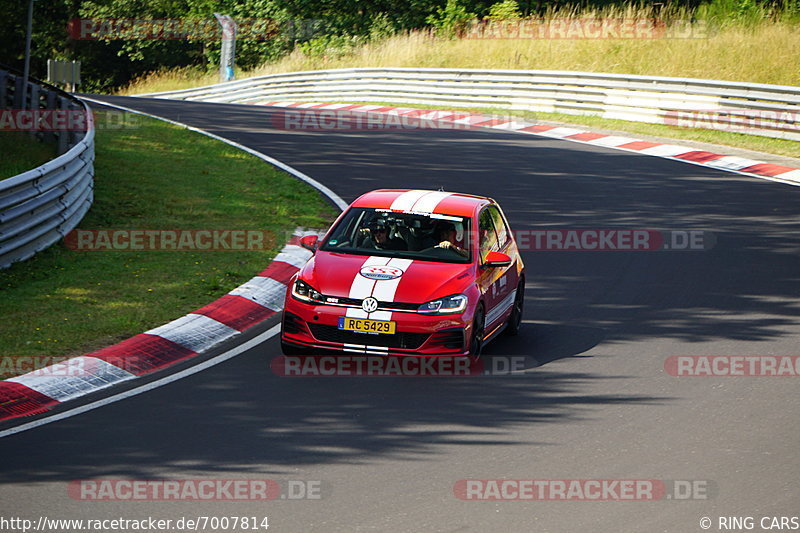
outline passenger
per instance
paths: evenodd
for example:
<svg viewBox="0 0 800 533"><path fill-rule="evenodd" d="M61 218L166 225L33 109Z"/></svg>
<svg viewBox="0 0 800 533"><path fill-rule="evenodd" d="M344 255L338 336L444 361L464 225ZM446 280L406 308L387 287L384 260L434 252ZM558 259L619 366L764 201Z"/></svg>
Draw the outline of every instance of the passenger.
<svg viewBox="0 0 800 533"><path fill-rule="evenodd" d="M434 247L451 250L464 257L469 257L469 252L465 249L456 245L457 238L456 237L457 233L455 227L452 223L441 221L436 224L434 233L438 242Z"/></svg>
<svg viewBox="0 0 800 533"><path fill-rule="evenodd" d="M398 250L407 251L407 245L405 241L399 238L389 237L389 227L381 220L373 223L367 228L361 230L362 233L371 237L364 242L363 247L368 248L372 248L380 250Z"/></svg>

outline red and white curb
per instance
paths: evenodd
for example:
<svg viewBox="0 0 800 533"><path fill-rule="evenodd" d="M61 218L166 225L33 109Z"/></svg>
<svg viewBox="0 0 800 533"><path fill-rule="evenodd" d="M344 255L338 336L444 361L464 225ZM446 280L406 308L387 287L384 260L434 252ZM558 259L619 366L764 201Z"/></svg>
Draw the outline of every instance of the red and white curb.
<svg viewBox="0 0 800 533"><path fill-rule="evenodd" d="M251 102L251 104L278 107L371 113L401 116L411 116L418 120L438 121L464 125L530 134L617 149L685 162L793 185L800 185L800 169L761 161L715 153L677 145L646 141L620 136L592 132L575 128L541 124L502 117L462 111L452 111L373 105L281 101L277 102L260 102Z"/></svg>
<svg viewBox="0 0 800 533"><path fill-rule="evenodd" d="M0 381L0 421L45 412L64 402L152 373L201 354L271 317L283 309L286 286L291 278L313 254L299 245L300 237L318 232L298 229L268 267L256 276L215 301L195 311L166 324L130 338L115 345L16 377Z"/></svg>

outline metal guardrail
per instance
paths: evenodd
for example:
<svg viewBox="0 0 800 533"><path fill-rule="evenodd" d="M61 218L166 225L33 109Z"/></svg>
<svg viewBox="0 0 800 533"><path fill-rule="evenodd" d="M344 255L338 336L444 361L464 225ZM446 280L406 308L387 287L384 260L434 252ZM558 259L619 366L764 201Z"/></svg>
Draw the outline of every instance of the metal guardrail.
<svg viewBox="0 0 800 533"><path fill-rule="evenodd" d="M287 100L382 102L467 107L486 107L595 116L632 121L722 130L800 141L800 87L711 80L563 71L455 69L352 68L268 75L192 89L145 94L136 96L234 103L254 103Z"/></svg>
<svg viewBox="0 0 800 533"><path fill-rule="evenodd" d="M21 261L52 245L75 227L87 212L93 201L94 154L94 129L91 111L86 104L59 89L35 80L29 81L27 94L23 94L23 80L21 75L9 69L0 69L0 103L3 109L38 111L43 109L56 110L70 110L85 115L87 127L81 130L66 130L36 133L55 139L58 144L60 156L35 169L0 181L0 268L6 268L15 262Z"/></svg>

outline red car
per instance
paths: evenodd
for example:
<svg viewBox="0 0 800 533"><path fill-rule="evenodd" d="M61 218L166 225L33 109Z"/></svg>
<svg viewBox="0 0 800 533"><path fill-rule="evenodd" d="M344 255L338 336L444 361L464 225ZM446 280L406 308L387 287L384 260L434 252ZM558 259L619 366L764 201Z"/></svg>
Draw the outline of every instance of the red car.
<svg viewBox="0 0 800 533"><path fill-rule="evenodd" d="M524 298L524 266L506 219L497 203L490 198L438 191L414 190L377 190L361 196L344 211L321 240L314 236L303 237L301 244L315 253L288 285L282 323L281 340L283 352L288 355L325 352L331 350L362 354L408 356L480 356L483 345L502 331L516 334L520 329Z"/></svg>

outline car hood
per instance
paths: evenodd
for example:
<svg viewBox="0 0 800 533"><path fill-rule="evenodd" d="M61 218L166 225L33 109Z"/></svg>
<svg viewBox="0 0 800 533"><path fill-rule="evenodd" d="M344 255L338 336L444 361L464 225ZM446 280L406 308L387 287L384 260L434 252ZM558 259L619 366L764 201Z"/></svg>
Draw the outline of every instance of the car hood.
<svg viewBox="0 0 800 533"><path fill-rule="evenodd" d="M318 251L315 255L300 271L300 277L326 296L360 298L374 296L381 301L389 301L409 303L422 303L453 294L464 292L473 279L473 265L415 260L391 260L387 257L353 255ZM392 267L398 270L391 270L392 275L401 274L396 278L385 280L373 280L363 276L362 272L371 275L365 267L377 263Z"/></svg>

